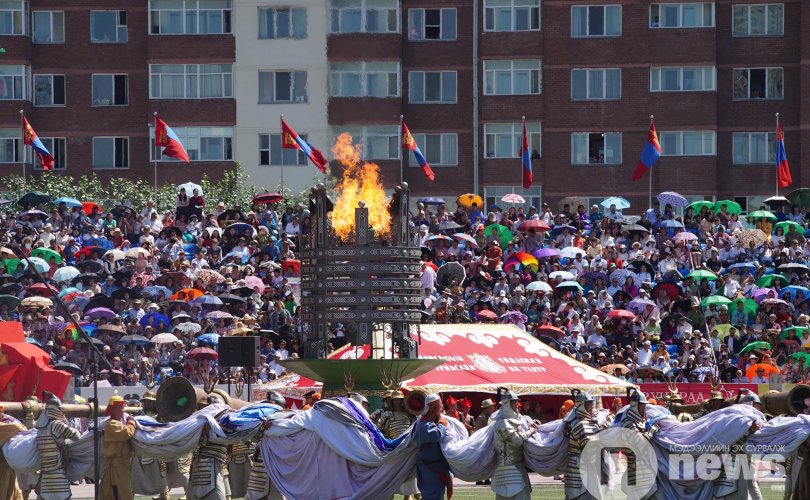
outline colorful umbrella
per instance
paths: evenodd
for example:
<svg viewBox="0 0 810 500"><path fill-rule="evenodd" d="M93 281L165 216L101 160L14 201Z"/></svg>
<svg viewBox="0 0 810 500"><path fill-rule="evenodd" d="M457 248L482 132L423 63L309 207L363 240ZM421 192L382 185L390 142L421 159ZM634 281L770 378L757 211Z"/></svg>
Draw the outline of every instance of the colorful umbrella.
<svg viewBox="0 0 810 500"><path fill-rule="evenodd" d="M684 207L688 205L688 200L683 196L676 192L669 191L660 193L656 196L657 200L663 205L668 204L676 208L680 207Z"/></svg>
<svg viewBox="0 0 810 500"><path fill-rule="evenodd" d="M756 286L761 287L772 287L775 281L779 281L783 287L784 286L788 285L789 281L786 277L780 274L772 274L763 276L756 282Z"/></svg>
<svg viewBox="0 0 810 500"><path fill-rule="evenodd" d="M19 266L22 262L20 259L14 258L11 258L2 260L2 264L5 268L8 273L12 274L16 273ZM26 265L23 265L24 270Z"/></svg>
<svg viewBox="0 0 810 500"><path fill-rule="evenodd" d="M503 196L501 199L504 202L512 204L525 204L525 199L520 195L515 193L511 193Z"/></svg>
<svg viewBox="0 0 810 500"><path fill-rule="evenodd" d="M301 269L301 261L296 259L288 259L283 261L281 266L284 273L300 273ZM445 237L451 241L453 240L448 237Z"/></svg>
<svg viewBox="0 0 810 500"><path fill-rule="evenodd" d="M59 290L52 286L47 284L41 283L37 283L27 288L28 292L39 295L46 296L59 295Z"/></svg>
<svg viewBox="0 0 810 500"><path fill-rule="evenodd" d="M199 297L203 296L203 292L197 289L193 288L184 288L170 295L169 300L183 300L188 301L193 300Z"/></svg>
<svg viewBox="0 0 810 500"><path fill-rule="evenodd" d="M684 242L684 243L688 242L697 241L698 237L693 233L684 231L676 234L673 238L673 241L678 242Z"/></svg>
<svg viewBox="0 0 810 500"><path fill-rule="evenodd" d="M194 340L198 342L207 343L212 345L217 346L219 341L220 335L215 333L208 333L200 336Z"/></svg>
<svg viewBox="0 0 810 500"><path fill-rule="evenodd" d="M766 299L772 294L773 294L774 299L776 295L776 291L772 288L764 287L756 290L751 294L751 298L754 299L757 303L761 303L762 301Z"/></svg>
<svg viewBox="0 0 810 500"><path fill-rule="evenodd" d="M717 335L718 340L722 340L726 338L730 333L732 329L737 329L733 325L727 324L714 325L713 332L715 329L718 333L718 337Z"/></svg>
<svg viewBox="0 0 810 500"><path fill-rule="evenodd" d="M801 291L805 299L810 298L810 289L805 287L796 285L792 285L784 288L779 292L782 296L787 292L790 296L791 300L795 299L798 292Z"/></svg>
<svg viewBox="0 0 810 500"><path fill-rule="evenodd" d="M743 272L747 272L752 273L756 271L759 267L757 263L751 262L743 262L737 263L731 265L726 268L724 272L728 272L732 271L737 270L738 273Z"/></svg>
<svg viewBox="0 0 810 500"><path fill-rule="evenodd" d="M142 292L147 294L151 299L156 299L162 292L164 299L168 299L172 294L171 290L163 286L148 286L143 289Z"/></svg>
<svg viewBox="0 0 810 500"><path fill-rule="evenodd" d="M424 241L428 242L435 241L440 241L442 240L452 242L453 240L451 237L441 234L437 235L433 235L429 237Z"/></svg>
<svg viewBox="0 0 810 500"><path fill-rule="evenodd" d="M193 303L203 305L211 305L218 306L223 305L223 301L219 297L211 295L205 294L206 295L201 295L196 298L192 300Z"/></svg>
<svg viewBox="0 0 810 500"><path fill-rule="evenodd" d="M258 289L258 294L263 294L266 286L262 280L258 276L254 275L249 275L244 278L245 286L246 286L252 289Z"/></svg>
<svg viewBox="0 0 810 500"><path fill-rule="evenodd" d="M737 240L741 242L745 248L749 247L752 242L754 247L758 247L762 245L767 240L767 236L762 230L758 229L748 229L743 231L737 235Z"/></svg>
<svg viewBox="0 0 810 500"><path fill-rule="evenodd" d="M457 204L467 209L471 209L472 205L475 204L479 210L483 208L483 200L479 195L471 193L467 193L459 196L456 201Z"/></svg>
<svg viewBox="0 0 810 500"><path fill-rule="evenodd" d="M609 197L601 202L601 204L604 208L608 208L612 205L616 205L616 210L623 210L628 208L631 206L630 202L626 199L622 197Z"/></svg>
<svg viewBox="0 0 810 500"><path fill-rule="evenodd" d="M209 313L208 313L206 317L210 319L216 320L225 319L225 320L229 319L233 319L233 317L230 313L223 311L213 311Z"/></svg>
<svg viewBox="0 0 810 500"><path fill-rule="evenodd" d="M474 238L468 234L464 233L455 233L451 236L460 242L463 242L470 245L477 250L478 244Z"/></svg>
<svg viewBox="0 0 810 500"><path fill-rule="evenodd" d="M117 317L116 313L110 309L102 307L98 307L89 310L85 312L85 317L93 319L106 319L110 320Z"/></svg>
<svg viewBox="0 0 810 500"><path fill-rule="evenodd" d="M197 274L197 279L203 282L204 284L209 285L223 282L225 281L225 277L219 273L210 269L201 269Z"/></svg>
<svg viewBox="0 0 810 500"><path fill-rule="evenodd" d="M743 211L739 203L729 200L720 200L715 203L713 207L713 211L718 214L724 206L727 214L739 214Z"/></svg>
<svg viewBox="0 0 810 500"><path fill-rule="evenodd" d="M160 313L156 313L152 312L154 313L149 313L143 316L139 322L142 327L146 327L151 322L153 327L157 330L163 330L169 326L170 322L169 318L165 315Z"/></svg>
<svg viewBox="0 0 810 500"><path fill-rule="evenodd" d="M498 318L497 317L496 313L490 310L486 309L487 310L482 310L477 313L477 314L480 318L491 319L493 320Z"/></svg>
<svg viewBox="0 0 810 500"><path fill-rule="evenodd" d="M537 272L538 268L538 262L536 258L530 254L526 252L516 252L507 260L504 267L518 265L529 268L533 272Z"/></svg>
<svg viewBox="0 0 810 500"><path fill-rule="evenodd" d="M668 282L660 282L652 289L651 293L653 297L659 297L661 292L666 293L670 300L674 300L681 294L681 290L679 286L674 283Z"/></svg>
<svg viewBox="0 0 810 500"><path fill-rule="evenodd" d="M29 263L34 266L34 270L38 273L47 273L50 269L51 266L44 260L38 257L30 257L27 259L22 261L23 266L28 270Z"/></svg>
<svg viewBox="0 0 810 500"><path fill-rule="evenodd" d="M102 208L98 204L89 201L81 202L82 208L87 215L91 215L95 211L101 214Z"/></svg>

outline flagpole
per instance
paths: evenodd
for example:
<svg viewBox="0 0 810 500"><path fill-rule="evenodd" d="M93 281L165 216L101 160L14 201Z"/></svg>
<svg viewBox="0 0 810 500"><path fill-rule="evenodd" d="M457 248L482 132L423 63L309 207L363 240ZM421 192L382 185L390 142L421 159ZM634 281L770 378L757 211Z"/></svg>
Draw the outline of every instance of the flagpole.
<svg viewBox="0 0 810 500"><path fill-rule="evenodd" d="M281 161L281 171L280 175L281 175L280 183L281 195L283 196L285 195L284 188L284 167L283 152L282 150ZM281 146L283 150L285 139L283 125L281 128ZM282 113L280 116L280 121L283 122L284 115Z"/></svg>
<svg viewBox="0 0 810 500"><path fill-rule="evenodd" d="M158 187L158 181L157 156L156 154L153 160L154 176L154 184L155 196L157 195ZM153 112L153 117L154 115L155 120L158 118L158 112ZM154 142L151 146L154 152L155 147ZM155 134L157 134L156 127L155 125ZM158 152L159 155L159 149ZM155 124L156 125L156 120Z"/></svg>
<svg viewBox="0 0 810 500"><path fill-rule="evenodd" d="M20 116L20 128L22 136L21 151L21 156L23 179L23 191L25 190L26 180L26 168L24 155L25 151L25 139L24 116L24 110L20 108L19 112Z"/></svg>
<svg viewBox="0 0 810 500"><path fill-rule="evenodd" d="M404 149L402 146L404 115L400 113L399 131L400 153L400 183L404 182L404 161L406 154Z"/></svg>
<svg viewBox="0 0 810 500"><path fill-rule="evenodd" d="M776 196L778 196L779 190L779 167L777 164L776 173ZM779 131L779 112L775 112L776 121L777 131ZM777 137L777 142L779 139L779 137ZM777 144L777 148L778 150L778 146Z"/></svg>
<svg viewBox="0 0 810 500"><path fill-rule="evenodd" d="M521 130L521 135L524 129L525 131L525 115L523 115L522 118L522 122L523 130ZM521 159L521 187L522 185L523 168L525 168L523 164ZM523 138L522 134L520 140L521 147L522 149L523 142ZM513 194L515 193L514 184L512 190ZM530 154L529 161L530 163L531 161L531 156Z"/></svg>
<svg viewBox="0 0 810 500"><path fill-rule="evenodd" d="M654 169L650 168L649 180L648 203L648 208L652 210L652 178ZM650 116L650 125L652 126L654 122L654 116L652 113Z"/></svg>

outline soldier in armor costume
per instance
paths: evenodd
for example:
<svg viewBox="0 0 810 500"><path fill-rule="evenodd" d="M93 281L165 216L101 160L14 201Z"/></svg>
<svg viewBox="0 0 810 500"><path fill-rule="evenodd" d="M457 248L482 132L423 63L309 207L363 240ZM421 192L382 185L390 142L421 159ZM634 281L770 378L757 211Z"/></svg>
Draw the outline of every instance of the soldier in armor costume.
<svg viewBox="0 0 810 500"><path fill-rule="evenodd" d="M565 499L591 500L596 499L586 489L581 478L580 465L581 452L589 440L593 438L594 434L607 427L607 423L599 425L594 409L594 399L588 394L574 389L574 409L565 417L563 433L569 440L568 462L565 474Z"/></svg>
<svg viewBox="0 0 810 500"><path fill-rule="evenodd" d="M271 482L263 462L261 448L257 445L253 454L251 470L248 481L247 489L245 500L282 500L283 496ZM269 391L266 396L267 401L278 406L282 409L286 407L286 401L280 394L274 391ZM256 440L259 441L264 432L269 427L271 420L266 420L257 433Z"/></svg>
<svg viewBox="0 0 810 500"><path fill-rule="evenodd" d="M250 443L238 443L231 446L229 452L229 458L227 466L228 472L228 478L230 486L231 494L234 498L240 498L246 495L249 479L252 469L251 457L254 450Z"/></svg>
<svg viewBox="0 0 810 500"><path fill-rule="evenodd" d="M23 495L17 483L17 477L15 471L10 467L2 453L0 453L0 498L11 500L23 500ZM25 429L21 422L11 416L5 415L4 408L0 405L0 447L17 434Z"/></svg>
<svg viewBox="0 0 810 500"><path fill-rule="evenodd" d="M369 415L369 419L379 428L381 428L381 422L390 412L390 401L392 394L396 391L390 390L385 392L381 408L377 409Z"/></svg>
<svg viewBox="0 0 810 500"><path fill-rule="evenodd" d="M496 468L491 479L491 488L496 495L496 500L530 500L532 490L523 456L523 443L532 436L540 425L540 421L534 420L529 430L525 427L523 418L517 413L519 401L518 397L509 390L502 390L500 396L501 408L493 418L496 459Z"/></svg>
<svg viewBox="0 0 810 500"><path fill-rule="evenodd" d="M65 500L72 497L70 486L66 473L63 457L65 456L67 441L78 439L80 435L79 431L69 426L67 419L62 411L61 401L54 395L49 394L45 409L40 415L36 423L37 435L37 447L41 460L39 481L36 488L38 499L49 500Z"/></svg>
<svg viewBox="0 0 810 500"><path fill-rule="evenodd" d="M379 427L384 436L390 439L394 439L405 433L411 426L414 422L415 418L406 412L404 406L404 394L399 390L393 390L389 402L391 410L385 413L381 419ZM406 480L398 490L398 494L404 495L406 500L411 496L419 497L415 475Z"/></svg>
<svg viewBox="0 0 810 500"><path fill-rule="evenodd" d="M649 440L652 434L652 430L648 431L646 425L646 409L648 402L644 394L632 388L628 390L629 406L622 417L621 424L622 428L632 430L639 433ZM643 481L639 475L652 475L653 477L644 479L651 479L651 483L655 485L655 476L657 470L652 471L648 470L639 470L637 466L637 457L632 453L627 453L627 472L628 484L633 486ZM658 488L654 486L644 499L652 498Z"/></svg>
<svg viewBox="0 0 810 500"><path fill-rule="evenodd" d="M192 456L191 472L186 492L187 500L230 500L230 486L227 479L226 466L228 455L227 445L211 442L209 436L210 426L205 424L202 431L199 446ZM230 410L225 410L215 417L216 421ZM197 406L205 407L208 403L203 403Z"/></svg>
<svg viewBox="0 0 810 500"><path fill-rule="evenodd" d="M725 464L720 470L720 475L715 483L714 498L726 500L762 500L763 497L755 478L749 479L743 474L738 474L736 478L727 478ZM748 463L735 465L737 470L755 470L750 463L750 457L744 452L744 445L749 436L761 428L760 422L754 421L746 434L733 444L729 450L730 458L735 462L744 461ZM740 396L737 401L740 404L757 407L762 405L758 396L750 391L745 390L745 394Z"/></svg>

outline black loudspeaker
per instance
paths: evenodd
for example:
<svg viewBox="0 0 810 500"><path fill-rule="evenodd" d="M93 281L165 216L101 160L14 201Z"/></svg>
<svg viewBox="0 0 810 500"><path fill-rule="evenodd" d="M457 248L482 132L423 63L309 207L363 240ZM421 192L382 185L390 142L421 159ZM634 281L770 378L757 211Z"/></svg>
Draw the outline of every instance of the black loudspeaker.
<svg viewBox="0 0 810 500"><path fill-rule="evenodd" d="M259 337L254 336L238 337L228 337L222 336L219 340L217 351L219 356L218 361L218 365L226 367L239 367L252 368L260 366L260 346Z"/></svg>

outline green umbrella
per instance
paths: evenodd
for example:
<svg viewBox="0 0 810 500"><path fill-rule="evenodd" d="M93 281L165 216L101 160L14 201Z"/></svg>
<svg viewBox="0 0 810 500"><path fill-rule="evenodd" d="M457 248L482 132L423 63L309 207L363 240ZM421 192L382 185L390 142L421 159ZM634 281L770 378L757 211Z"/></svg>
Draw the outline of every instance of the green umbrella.
<svg viewBox="0 0 810 500"><path fill-rule="evenodd" d="M744 312L750 316L755 316L758 309L758 305L755 300L746 298L744 299L737 299L733 302L736 304L742 302L744 305Z"/></svg>
<svg viewBox="0 0 810 500"><path fill-rule="evenodd" d="M700 270L700 269L691 272L686 278L693 278L698 281L705 279L710 280L708 281L713 281L718 279L716 275L710 271L706 270Z"/></svg>
<svg viewBox="0 0 810 500"><path fill-rule="evenodd" d="M21 300L15 296L11 295L0 295L0 306L4 305L8 305L9 309L14 309L20 304Z"/></svg>
<svg viewBox="0 0 810 500"><path fill-rule="evenodd" d="M721 207L726 206L726 213L731 214L739 214L743 211L739 203L729 200L720 200L714 204L713 209L716 213L721 211Z"/></svg>
<svg viewBox="0 0 810 500"><path fill-rule="evenodd" d="M789 193L786 197L790 202L790 203L794 205L806 208L810 208L810 188L799 188Z"/></svg>
<svg viewBox="0 0 810 500"><path fill-rule="evenodd" d="M691 208L693 209L695 213L699 213L705 207L712 211L715 203L708 201L697 201L687 205L686 209Z"/></svg>
<svg viewBox="0 0 810 500"><path fill-rule="evenodd" d="M729 335L731 330L736 328L735 326L728 324L720 324L714 326L713 331L716 330L718 333L717 339L722 341Z"/></svg>
<svg viewBox="0 0 810 500"><path fill-rule="evenodd" d="M487 238L492 234L493 229L495 231L501 247L505 249L508 243L513 240L513 235L510 229L504 225L496 224L492 224L484 228L484 233Z"/></svg>
<svg viewBox="0 0 810 500"><path fill-rule="evenodd" d="M756 341L758 342L753 342L747 345L741 350L741 354L749 352L753 350L771 350L771 346L768 342L760 341Z"/></svg>
<svg viewBox="0 0 810 500"><path fill-rule="evenodd" d="M775 233L777 229L781 228L784 234L787 234L789 231L789 227L794 227L795 231L800 234L804 234L804 228L799 224L793 221L783 221L774 225L773 231Z"/></svg>
<svg viewBox="0 0 810 500"><path fill-rule="evenodd" d="M61 264L63 260L60 254L52 249L40 247L31 251L31 256L36 256L41 258L50 264L50 259L54 257L56 264Z"/></svg>
<svg viewBox="0 0 810 500"><path fill-rule="evenodd" d="M782 331L779 336L780 339L786 339L791 332L795 332L795 334L798 338L803 332L810 330L808 327L794 326L787 328Z"/></svg>
<svg viewBox="0 0 810 500"><path fill-rule="evenodd" d="M17 270L18 266L19 266L22 260L14 258L12 259L4 259L2 262L3 268L4 266L9 274L14 274Z"/></svg>
<svg viewBox="0 0 810 500"><path fill-rule="evenodd" d="M730 304L733 302L724 296L720 295L713 295L703 299L701 302L701 307L707 307L713 304L716 305Z"/></svg>
<svg viewBox="0 0 810 500"><path fill-rule="evenodd" d="M796 352L791 355L791 358L795 360L796 361L802 361L809 365L810 361L810 354L805 352Z"/></svg>
<svg viewBox="0 0 810 500"><path fill-rule="evenodd" d="M774 282L775 281L779 280L783 286L789 285L789 280L784 276L780 274L772 274L763 276L758 280L757 279L756 285L761 288L764 287L772 287Z"/></svg>
<svg viewBox="0 0 810 500"><path fill-rule="evenodd" d="M747 217L752 217L756 219L767 219L774 220L777 218L772 212L765 210L758 210L747 214L746 218Z"/></svg>

